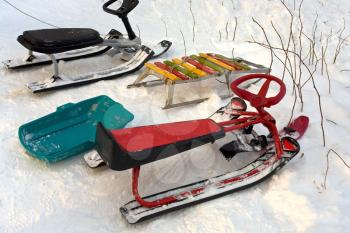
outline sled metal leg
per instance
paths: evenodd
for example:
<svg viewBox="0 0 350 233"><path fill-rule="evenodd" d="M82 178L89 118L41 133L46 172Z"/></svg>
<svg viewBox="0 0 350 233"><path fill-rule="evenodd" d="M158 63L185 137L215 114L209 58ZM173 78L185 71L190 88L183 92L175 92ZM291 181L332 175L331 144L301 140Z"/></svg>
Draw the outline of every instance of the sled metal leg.
<svg viewBox="0 0 350 233"><path fill-rule="evenodd" d="M177 198L173 196L171 196L163 198L153 201L147 201L140 197L138 190L138 182L140 170L140 166L139 166L132 169L132 192L135 199L139 204L145 207L151 208L161 206L167 204L168 204L177 200Z"/></svg>
<svg viewBox="0 0 350 233"><path fill-rule="evenodd" d="M24 60L27 62L31 62L35 59L37 58L35 57L32 50L28 50L28 54L26 59Z"/></svg>
<svg viewBox="0 0 350 233"><path fill-rule="evenodd" d="M229 98L233 96L233 94L230 87L230 77L232 73L233 72L225 72L225 82L227 89L228 94L219 96L223 99L228 98ZM232 77L236 78L238 76L234 75Z"/></svg>
<svg viewBox="0 0 350 233"><path fill-rule="evenodd" d="M161 77L160 78L158 74L147 68L138 76L138 77L135 81L135 82L127 86L127 88L140 87L142 86L147 87L163 85L164 84L164 80ZM154 80L142 82L142 81L150 75L153 75L159 78L158 80Z"/></svg>
<svg viewBox="0 0 350 233"><path fill-rule="evenodd" d="M209 98L202 98L189 101L188 101L177 103L174 104L174 93L175 85L176 85L174 81L168 80L166 83L166 100L163 109L167 109L171 108L184 106L193 104L197 104L202 102L208 99Z"/></svg>
<svg viewBox="0 0 350 233"><path fill-rule="evenodd" d="M174 83L170 80L166 82L166 96L167 96L165 104L164 109L168 106L171 106L173 103L174 90L175 86L174 88Z"/></svg>
<svg viewBox="0 0 350 233"><path fill-rule="evenodd" d="M59 76L59 72L58 63L54 55L52 54L48 54L48 55L52 61L52 62L54 69L54 76L52 77L58 78Z"/></svg>
<svg viewBox="0 0 350 233"><path fill-rule="evenodd" d="M149 208L153 208L169 204L180 200L185 199L189 196L197 195L201 193L203 193L204 189L203 185L189 190L172 195L166 196L152 201L148 201L142 198L139 194L138 187L138 183L140 171L141 167L139 166L137 167L132 168L132 192L135 199L141 206Z"/></svg>
<svg viewBox="0 0 350 233"><path fill-rule="evenodd" d="M151 73L150 69L145 69L137 78L133 84L127 86L127 88L135 87L139 87L140 86L140 82L144 79L151 74Z"/></svg>

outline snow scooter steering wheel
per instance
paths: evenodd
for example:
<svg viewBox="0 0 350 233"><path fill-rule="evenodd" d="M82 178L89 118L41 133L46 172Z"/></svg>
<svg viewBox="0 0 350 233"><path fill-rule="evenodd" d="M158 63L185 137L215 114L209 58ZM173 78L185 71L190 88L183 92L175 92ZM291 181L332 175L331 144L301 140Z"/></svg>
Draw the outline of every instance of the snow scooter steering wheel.
<svg viewBox="0 0 350 233"><path fill-rule="evenodd" d="M251 106L257 109L259 118L257 118L264 126L268 128L274 139L275 143L277 157L279 160L282 154L283 154L283 150L281 145L279 135L275 123L275 119L268 112L264 110L264 107L270 107L279 103L284 96L286 92L286 87L282 80L274 76L266 74L250 74L237 79L231 83L231 88L234 93L238 96L245 100L249 101ZM266 79L266 80L259 91L258 94L254 94L246 90L244 90L238 87L240 84L248 80L255 79L257 78L262 79ZM266 97L271 81L276 82L279 86L279 93L272 97Z"/></svg>
<svg viewBox="0 0 350 233"><path fill-rule="evenodd" d="M286 93L286 89L285 85L282 80L274 76L266 74L250 74L237 79L231 83L231 88L234 93L238 96L250 102L251 106L256 108L259 112L265 107L270 107L279 103ZM258 94L254 94L246 90L242 89L238 87L241 83L253 79L257 78L262 79L266 79L266 80L259 91ZM275 82L279 85L279 89L280 89L278 94L272 97L266 97L271 81Z"/></svg>

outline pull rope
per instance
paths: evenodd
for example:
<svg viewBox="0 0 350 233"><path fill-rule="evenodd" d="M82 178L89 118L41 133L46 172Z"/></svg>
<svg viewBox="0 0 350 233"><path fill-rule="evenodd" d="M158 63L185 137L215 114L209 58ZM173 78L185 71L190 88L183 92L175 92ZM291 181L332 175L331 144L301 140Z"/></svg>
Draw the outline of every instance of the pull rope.
<svg viewBox="0 0 350 233"><path fill-rule="evenodd" d="M58 26L51 24L40 19L34 16L30 15L30 14L25 12L14 5L8 1L6 0L1 0L19 12L37 21L50 26L55 28L59 28Z"/></svg>

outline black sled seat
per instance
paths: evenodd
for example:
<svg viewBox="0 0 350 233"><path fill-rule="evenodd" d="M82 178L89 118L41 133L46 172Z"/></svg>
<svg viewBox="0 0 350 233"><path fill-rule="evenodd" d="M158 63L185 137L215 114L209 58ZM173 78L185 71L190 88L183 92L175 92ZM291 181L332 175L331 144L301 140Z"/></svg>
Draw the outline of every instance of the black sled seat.
<svg viewBox="0 0 350 233"><path fill-rule="evenodd" d="M79 49L91 46L96 45L103 42L103 40L100 36L98 32L92 29L86 28L60 28L56 29L45 29L24 31L22 35L18 36L17 41L23 45L23 46L32 51L47 54L51 54L64 52L72 50Z"/></svg>
<svg viewBox="0 0 350 233"><path fill-rule="evenodd" d="M179 122L122 129L118 130L107 130L100 122L97 126L96 139L96 148L99 154L106 163L111 169L120 171L135 167L168 157L185 151L214 141L225 136L224 130L212 120L208 119L199 120Z"/></svg>

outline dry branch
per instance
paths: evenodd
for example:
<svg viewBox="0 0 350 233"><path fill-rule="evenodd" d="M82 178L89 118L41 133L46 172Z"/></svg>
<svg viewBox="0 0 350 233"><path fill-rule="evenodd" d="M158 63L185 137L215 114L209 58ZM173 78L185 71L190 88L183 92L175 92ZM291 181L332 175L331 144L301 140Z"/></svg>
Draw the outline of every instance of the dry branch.
<svg viewBox="0 0 350 233"><path fill-rule="evenodd" d="M165 37L168 37L168 33L166 21L162 18L163 19L161 19L164 25L165 29Z"/></svg>
<svg viewBox="0 0 350 233"><path fill-rule="evenodd" d="M183 33L180 29L180 32L182 36L183 41L184 49L185 56L187 56L187 51L185 38Z"/></svg>
<svg viewBox="0 0 350 233"><path fill-rule="evenodd" d="M234 41L236 37L236 33L238 24L238 20L236 16L235 19L235 26L234 30L233 37L232 41Z"/></svg>
<svg viewBox="0 0 350 233"><path fill-rule="evenodd" d="M136 25L138 32L138 37L141 38L140 31L140 29L138 25Z"/></svg>
<svg viewBox="0 0 350 233"><path fill-rule="evenodd" d="M324 180L323 185L324 189L326 189L326 185L327 177L329 170L329 158L330 152L333 152L343 163L346 167L350 169L350 165L334 150L333 149L329 149L326 156L327 160L327 164Z"/></svg>
<svg viewBox="0 0 350 233"><path fill-rule="evenodd" d="M253 22L257 24L260 28L261 29L268 44L270 51L271 60L269 68L271 69L269 70L271 70L273 62L273 52L272 47L266 33L265 29L252 17Z"/></svg>
<svg viewBox="0 0 350 233"><path fill-rule="evenodd" d="M194 43L195 39L195 27L196 23L194 15L192 9L192 0L189 0L190 7L189 7L193 20L193 25L192 30L193 36L194 37L192 38Z"/></svg>
<svg viewBox="0 0 350 233"><path fill-rule="evenodd" d="M324 127L324 120L322 108L321 97L317 87L314 80L314 72L312 72L308 66L307 66L298 53L296 53L293 51L288 50L288 52L295 54L297 54L296 55L301 63L305 67L308 72L312 81L313 87L318 97L318 102L321 120L321 128L322 132L323 144L325 147L326 143ZM266 48L270 49L271 51L276 50L284 51L283 50L282 48L274 47L270 45L267 45L263 43L255 41L248 41L248 43L254 43ZM302 91L302 87L300 85L299 90L300 93Z"/></svg>
<svg viewBox="0 0 350 233"><path fill-rule="evenodd" d="M229 34L228 29L229 21L227 21L226 24L225 28L226 34L226 40L228 40Z"/></svg>
<svg viewBox="0 0 350 233"><path fill-rule="evenodd" d="M324 52L323 57L324 60L323 60L325 67L326 72L328 81L328 91L330 95L331 93L331 85L330 76L328 68L328 64L326 60L326 56L329 44L329 39L331 38L332 34L332 27L328 36L327 36L325 48Z"/></svg>

